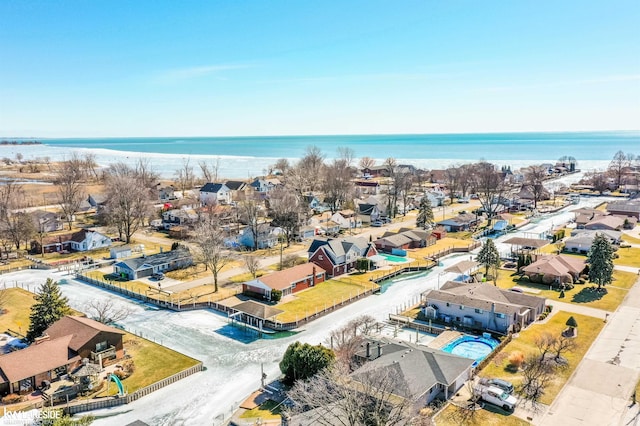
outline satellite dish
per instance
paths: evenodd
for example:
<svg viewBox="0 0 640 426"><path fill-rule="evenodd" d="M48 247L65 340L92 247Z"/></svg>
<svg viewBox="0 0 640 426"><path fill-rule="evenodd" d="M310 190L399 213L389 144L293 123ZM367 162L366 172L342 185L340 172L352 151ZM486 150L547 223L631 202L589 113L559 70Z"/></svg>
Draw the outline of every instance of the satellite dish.
<svg viewBox="0 0 640 426"><path fill-rule="evenodd" d="M94 386L92 385L94 384L89 384L88 387L89 390L92 390Z"/></svg>

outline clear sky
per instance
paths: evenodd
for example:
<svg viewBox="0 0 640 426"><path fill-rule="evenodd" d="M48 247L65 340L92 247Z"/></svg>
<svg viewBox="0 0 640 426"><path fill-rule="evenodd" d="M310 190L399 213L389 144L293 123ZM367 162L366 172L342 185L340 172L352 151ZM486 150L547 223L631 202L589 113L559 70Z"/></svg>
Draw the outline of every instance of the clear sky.
<svg viewBox="0 0 640 426"><path fill-rule="evenodd" d="M640 129L640 1L597 0L525 1L276 0L144 1L95 0L61 1L1 0L0 5L0 136L45 137L102 136L187 136L406 133Z"/></svg>

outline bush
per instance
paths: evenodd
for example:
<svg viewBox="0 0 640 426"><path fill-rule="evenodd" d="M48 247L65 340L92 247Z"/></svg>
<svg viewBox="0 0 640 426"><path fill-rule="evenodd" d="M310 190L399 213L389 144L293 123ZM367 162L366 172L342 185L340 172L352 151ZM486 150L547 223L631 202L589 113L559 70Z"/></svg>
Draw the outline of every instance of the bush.
<svg viewBox="0 0 640 426"><path fill-rule="evenodd" d="M550 313L553 309L553 305L546 305L545 308L545 312Z"/></svg>
<svg viewBox="0 0 640 426"><path fill-rule="evenodd" d="M122 364L122 370L126 372L130 375L131 374L135 371L135 365L133 360L132 359L130 360L125 360Z"/></svg>
<svg viewBox="0 0 640 426"><path fill-rule="evenodd" d="M508 360L509 364L509 365L513 370L517 371L522 365L524 361L525 357L523 352L519 351L514 351L509 354Z"/></svg>
<svg viewBox="0 0 640 426"><path fill-rule="evenodd" d="M13 393L14 394L9 394L2 398L2 400L1 400L3 404L12 404L24 401L24 397L20 395Z"/></svg>

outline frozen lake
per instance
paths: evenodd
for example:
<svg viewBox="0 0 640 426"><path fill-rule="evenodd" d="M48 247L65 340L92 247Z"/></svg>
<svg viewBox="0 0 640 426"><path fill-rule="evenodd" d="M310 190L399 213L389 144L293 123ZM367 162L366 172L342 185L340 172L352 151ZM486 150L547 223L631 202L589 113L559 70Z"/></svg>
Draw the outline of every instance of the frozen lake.
<svg viewBox="0 0 640 426"><path fill-rule="evenodd" d="M225 317L211 311L172 312L161 310L74 280L62 273L48 271L30 270L0 276L0 285L28 284L32 291L49 276L59 281L63 292L69 299L72 307L81 311L88 300L113 298L117 304L129 307L132 314L120 324L128 329L202 361L207 369L160 390L129 405L93 412L97 419L95 425L127 424L138 419L153 425L190 425L221 424L249 394L260 386L261 363L270 381L280 375L278 364L287 346L296 340L313 344L325 343L329 331L343 325L359 315L368 314L382 322L391 313L396 313L416 302L422 292L455 278L456 274L443 272L444 268L468 258L468 253L444 258L442 265L426 273L396 280L383 294L371 296L308 324L298 334L278 339L247 340L242 338L242 331L229 326ZM604 198L585 198L577 205L540 219L537 223L528 225L515 234L510 234L497 240L499 249L508 251L509 247L499 241L516 236L524 236L573 219L572 208L593 206L602 202ZM415 341L415 332L406 332L399 335ZM429 336L420 335L420 343L426 343Z"/></svg>

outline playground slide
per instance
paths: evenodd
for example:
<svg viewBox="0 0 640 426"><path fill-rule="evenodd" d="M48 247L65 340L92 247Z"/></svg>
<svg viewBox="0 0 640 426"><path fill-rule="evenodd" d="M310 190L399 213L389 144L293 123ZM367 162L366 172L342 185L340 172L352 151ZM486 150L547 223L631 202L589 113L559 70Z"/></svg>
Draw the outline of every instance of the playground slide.
<svg viewBox="0 0 640 426"><path fill-rule="evenodd" d="M110 374L109 376L109 380L112 380L116 385L118 387L119 393L120 396L124 396L125 394L123 385L119 378L113 374Z"/></svg>

